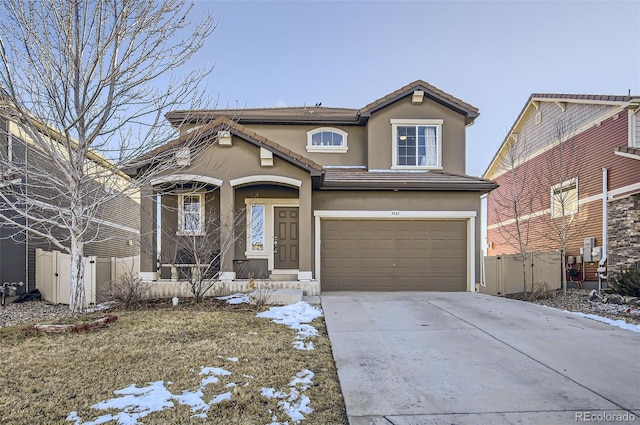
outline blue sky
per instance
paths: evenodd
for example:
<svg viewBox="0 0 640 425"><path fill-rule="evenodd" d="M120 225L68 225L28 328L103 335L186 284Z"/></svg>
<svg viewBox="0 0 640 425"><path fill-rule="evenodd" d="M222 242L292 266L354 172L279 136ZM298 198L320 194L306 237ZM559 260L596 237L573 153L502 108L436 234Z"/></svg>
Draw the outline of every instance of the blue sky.
<svg viewBox="0 0 640 425"><path fill-rule="evenodd" d="M192 63L215 63L214 69L205 82L209 95L218 98L218 107L262 107L307 105L322 102L323 106L359 108L417 79L421 79L479 108L481 115L467 131L467 174L481 176L529 96L533 92L601 94L640 94L640 2L544 1L447 1L383 2L365 1L229 2L198 0L196 15L210 10L218 20L218 27Z"/></svg>

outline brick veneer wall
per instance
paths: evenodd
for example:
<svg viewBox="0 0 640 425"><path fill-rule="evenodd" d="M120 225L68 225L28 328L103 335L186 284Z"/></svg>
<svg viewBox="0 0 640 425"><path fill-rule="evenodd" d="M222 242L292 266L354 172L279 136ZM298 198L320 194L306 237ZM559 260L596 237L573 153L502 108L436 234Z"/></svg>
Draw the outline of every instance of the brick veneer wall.
<svg viewBox="0 0 640 425"><path fill-rule="evenodd" d="M636 194L617 200L608 203L608 239L609 243L608 250L608 271L614 273L622 269L635 264L640 260L640 194Z"/></svg>

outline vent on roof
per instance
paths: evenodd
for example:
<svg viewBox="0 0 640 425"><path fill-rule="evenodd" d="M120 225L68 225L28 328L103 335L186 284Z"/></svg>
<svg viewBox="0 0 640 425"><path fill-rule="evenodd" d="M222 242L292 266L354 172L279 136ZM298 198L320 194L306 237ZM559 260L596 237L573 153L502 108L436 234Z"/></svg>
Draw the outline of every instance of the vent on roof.
<svg viewBox="0 0 640 425"><path fill-rule="evenodd" d="M232 144L231 134L230 131L226 130L221 130L223 131L218 131L217 135L218 139L218 144L221 146L231 146Z"/></svg>
<svg viewBox="0 0 640 425"><path fill-rule="evenodd" d="M540 124L542 119L541 116L541 111L538 111L535 116L535 124Z"/></svg>
<svg viewBox="0 0 640 425"><path fill-rule="evenodd" d="M413 92L412 99L412 104L417 105L415 104L420 104L423 102L424 92L425 91L421 91L417 90Z"/></svg>
<svg viewBox="0 0 640 425"><path fill-rule="evenodd" d="M189 147L180 147L174 154L177 166L189 166L191 163L191 153Z"/></svg>
<svg viewBox="0 0 640 425"><path fill-rule="evenodd" d="M261 166L264 167L272 167L273 165L273 156L272 152L260 147L260 154Z"/></svg>

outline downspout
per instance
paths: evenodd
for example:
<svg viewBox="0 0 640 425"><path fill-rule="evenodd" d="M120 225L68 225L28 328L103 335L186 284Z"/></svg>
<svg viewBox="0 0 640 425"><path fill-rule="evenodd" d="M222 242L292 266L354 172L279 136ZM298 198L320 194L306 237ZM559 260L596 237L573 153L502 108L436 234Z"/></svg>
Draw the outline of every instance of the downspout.
<svg viewBox="0 0 640 425"><path fill-rule="evenodd" d="M603 187L602 194L602 254L597 271L598 273L598 290L602 291L602 280L607 278L606 273L607 269L605 265L607 258L608 235L608 231L607 227L608 223L608 211L607 207L608 193L608 170L604 166L602 169L602 183Z"/></svg>

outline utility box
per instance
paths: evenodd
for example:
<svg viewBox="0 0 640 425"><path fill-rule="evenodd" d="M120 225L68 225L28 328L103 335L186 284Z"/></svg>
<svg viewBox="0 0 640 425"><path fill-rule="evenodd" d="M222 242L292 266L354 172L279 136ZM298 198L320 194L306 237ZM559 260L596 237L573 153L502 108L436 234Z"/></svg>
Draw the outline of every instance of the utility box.
<svg viewBox="0 0 640 425"><path fill-rule="evenodd" d="M599 247L594 247L591 253L591 261L595 262L599 262L602 257L602 247L598 246Z"/></svg>
<svg viewBox="0 0 640 425"><path fill-rule="evenodd" d="M583 248L581 249L581 253L583 257L583 261L586 262L591 262L595 261L592 257L594 248L595 246L595 239L594 237L584 238Z"/></svg>

